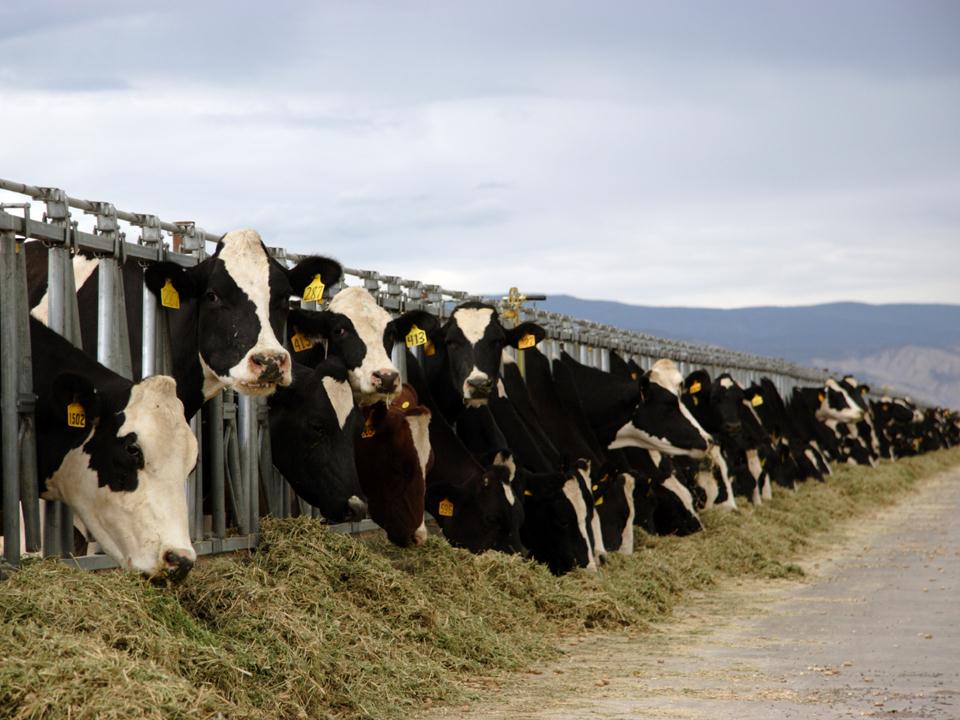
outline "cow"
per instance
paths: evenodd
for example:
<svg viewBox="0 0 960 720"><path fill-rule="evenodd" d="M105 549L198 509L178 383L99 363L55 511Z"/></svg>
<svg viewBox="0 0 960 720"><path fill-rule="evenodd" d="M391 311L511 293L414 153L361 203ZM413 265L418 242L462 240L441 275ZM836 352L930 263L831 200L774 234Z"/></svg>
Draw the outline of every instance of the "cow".
<svg viewBox="0 0 960 720"><path fill-rule="evenodd" d="M545 337L545 330L535 323L525 322L508 329L501 324L497 310L490 304L479 302L467 302L457 306L443 325L433 328L429 335L435 354L424 357L424 368L431 388L436 388L435 399L449 421L455 422L465 405L483 405L495 393L500 375L500 367L504 348L509 347L523 349L533 346Z"/></svg>
<svg viewBox="0 0 960 720"><path fill-rule="evenodd" d="M478 553L490 549L508 553L526 553L519 535L524 518L521 487L516 477L516 463L509 451L498 450L486 468L472 455L436 407L418 362L414 355L407 350L406 359L408 379L422 403L430 409L429 435L434 462L426 477L425 508L435 519L443 534L452 545Z"/></svg>
<svg viewBox="0 0 960 720"><path fill-rule="evenodd" d="M389 540L400 547L425 544L427 531L424 519L425 480L434 461L429 438L430 409L420 404L415 391L410 385L403 385L388 404L382 401L362 406L363 424L356 447L355 458L360 484L367 499L370 517L385 531Z"/></svg>
<svg viewBox="0 0 960 720"><path fill-rule="evenodd" d="M315 335L315 315L305 310L289 310L289 296L302 294L311 283L329 285L339 281L343 270L337 261L317 256L307 257L290 270L271 257L256 230L245 229L228 232L220 240L213 254L189 269L170 261L151 263L142 274L136 262L128 261L122 265L131 343L138 348L141 336L141 283L145 283L167 312L173 353L173 373L186 417L192 417L204 402L228 387L243 394L263 396L292 381L290 354L281 346L282 328L288 320ZM95 351L98 281L97 259L78 256L73 259L84 347L91 353ZM46 287L47 254L41 243L26 243L32 314L45 322L48 310ZM134 376L140 376L139 358L134 353Z"/></svg>
<svg viewBox="0 0 960 720"><path fill-rule="evenodd" d="M423 310L411 310L394 319L381 307L367 290L361 287L348 287L341 290L334 296L329 305L330 310L344 315L350 319L362 343L363 350L359 364L349 370L348 375L357 403L364 408L379 402L390 402L401 390L400 372L389 357L396 342L403 342L414 326L425 334L432 332L439 324L435 316Z"/></svg>
<svg viewBox="0 0 960 720"><path fill-rule="evenodd" d="M318 362L314 368L294 363L292 385L279 388L268 400L273 463L292 487L298 496L320 510L326 520L333 523L359 520L366 516L367 509L354 460L355 445L363 424L361 411L355 407L352 391L347 378L347 369L340 357L332 356Z"/></svg>
<svg viewBox="0 0 960 720"><path fill-rule="evenodd" d="M707 454L714 441L679 400L683 379L672 360L660 359L636 381L615 376L598 369L581 364L564 352L560 359L571 371L585 415L601 445L609 449L636 447L654 450L667 455L687 455L699 459Z"/></svg>
<svg viewBox="0 0 960 720"><path fill-rule="evenodd" d="M197 442L185 418L173 377L156 376L134 383L109 370L36 319L30 318L30 335L36 403L36 446L40 497L60 501L70 506L108 555L124 568L140 572L154 580L179 582L187 575L197 558L189 536L185 483L198 458Z"/></svg>

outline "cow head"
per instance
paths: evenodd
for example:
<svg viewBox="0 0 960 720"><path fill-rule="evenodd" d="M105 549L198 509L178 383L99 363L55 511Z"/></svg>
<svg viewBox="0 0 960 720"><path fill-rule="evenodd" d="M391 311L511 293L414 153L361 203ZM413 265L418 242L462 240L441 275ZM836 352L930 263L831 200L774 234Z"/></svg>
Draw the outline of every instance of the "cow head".
<svg viewBox="0 0 960 720"><path fill-rule="evenodd" d="M562 574L579 567L593 571L597 570L589 537L591 521L590 513L592 509L587 506L579 473L564 473L524 474L524 509L526 520L521 530L521 537L535 559L546 564L554 574Z"/></svg>
<svg viewBox="0 0 960 720"><path fill-rule="evenodd" d="M68 372L60 374L53 382L50 407L40 409L51 421L43 425L59 437L81 434L45 483L44 499L63 501L72 508L107 554L125 568L137 570L149 576L179 581L187 574L197 557L189 537L185 482L197 459L197 443L184 416L183 406L176 393L176 382L168 376L153 376L133 385L123 384L123 390L108 387L98 388L86 377ZM67 408L74 413L71 427Z"/></svg>
<svg viewBox="0 0 960 720"><path fill-rule="evenodd" d="M419 310L409 311L395 319L379 305L368 291L360 287L349 287L342 290L331 300L330 310L343 314L351 320L363 346L360 362L349 370L349 380L358 403L362 406L372 405L378 402L391 400L400 392L401 384L400 372L391 359L391 353L395 343L403 341L414 325L428 334L435 330L438 324L436 317L429 313Z"/></svg>
<svg viewBox="0 0 960 720"><path fill-rule="evenodd" d="M630 420L619 430L609 449L632 446L662 452L669 455L689 455L695 458L703 458L713 441L711 437L702 427L679 398L683 379L672 360L660 359L638 380L639 400Z"/></svg>
<svg viewBox="0 0 960 720"><path fill-rule="evenodd" d="M269 399L271 439L274 463L300 497L320 510L324 518L331 522L360 520L366 515L366 503L363 499L354 458L355 440L362 424L362 415L355 406L345 367L339 358L333 357L322 361L313 369L298 364L294 365L294 382L287 388L281 388Z"/></svg>
<svg viewBox="0 0 960 720"><path fill-rule="evenodd" d="M504 348L508 346L516 348L522 345L534 345L545 337L545 331L535 323L525 322L513 328L505 328L501 325L497 311L492 305L479 302L468 302L457 306L447 321L433 336L433 342L446 356L450 382L467 404L484 404L495 391L500 374L500 364Z"/></svg>
<svg viewBox="0 0 960 720"><path fill-rule="evenodd" d="M834 421L846 423L856 423L863 419L865 406L860 404L863 400L856 391L847 384L832 378L827 380L819 396L820 404L816 411L816 419L823 421Z"/></svg>
<svg viewBox="0 0 960 720"><path fill-rule="evenodd" d="M436 506L436 518L450 544L478 553L490 549L507 553L526 553L520 538L520 529L524 520L523 504L518 496L522 491L515 478L516 468L514 461L508 452L501 452L485 472L461 485L438 484L428 487L428 495L431 499L431 507Z"/></svg>
<svg viewBox="0 0 960 720"><path fill-rule="evenodd" d="M180 312L196 312L199 361L203 372L203 395L208 399L226 386L248 395L269 395L279 385L289 385L291 381L291 359L281 342L289 310L289 299L292 294L301 295L318 276L325 286L339 281L343 271L338 262L320 257L308 257L290 270L270 257L258 233L253 230L236 230L228 233L221 238L213 255L190 269L168 261L152 264L145 272L145 284L169 308L171 292Z"/></svg>

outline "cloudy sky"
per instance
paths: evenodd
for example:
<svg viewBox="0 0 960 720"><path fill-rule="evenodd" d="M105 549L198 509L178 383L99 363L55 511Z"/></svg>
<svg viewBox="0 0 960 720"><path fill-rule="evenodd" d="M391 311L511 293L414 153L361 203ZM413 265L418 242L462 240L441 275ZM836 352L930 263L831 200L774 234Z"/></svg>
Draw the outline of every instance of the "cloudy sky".
<svg viewBox="0 0 960 720"><path fill-rule="evenodd" d="M273 245L332 255L346 264L477 292L529 289L646 304L725 307L847 300L960 303L960 3L915 0L830 2L564 2L555 0L459 2L131 2L5 0L0 9L0 178L65 188L73 196L112 201L125 210L153 212L168 220L192 219L213 232L252 225Z"/></svg>

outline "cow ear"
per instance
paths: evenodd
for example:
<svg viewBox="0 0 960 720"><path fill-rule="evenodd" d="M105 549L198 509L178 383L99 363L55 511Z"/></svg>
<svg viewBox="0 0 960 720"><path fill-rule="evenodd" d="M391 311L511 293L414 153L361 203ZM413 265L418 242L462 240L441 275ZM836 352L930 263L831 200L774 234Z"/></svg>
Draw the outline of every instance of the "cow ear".
<svg viewBox="0 0 960 720"><path fill-rule="evenodd" d="M352 327L352 323L347 316L331 311L315 311L296 308L290 310L288 317L289 335L299 333L312 341L331 339L331 335L342 330L347 330Z"/></svg>
<svg viewBox="0 0 960 720"><path fill-rule="evenodd" d="M149 290L166 305L164 292L169 293L168 281L180 299L196 299L202 290L202 277L207 266L204 262L191 268L187 268L172 262L164 261L150 264L144 271L144 281Z"/></svg>
<svg viewBox="0 0 960 720"><path fill-rule="evenodd" d="M513 328L505 329L506 339L507 345L521 349L526 349L534 346L546 337L546 332L542 327L535 323L531 322L524 322Z"/></svg>
<svg viewBox="0 0 960 720"><path fill-rule="evenodd" d="M62 372L54 380L52 386L53 414L67 427L89 429L100 414L100 403L95 386L86 378L71 372Z"/></svg>
<svg viewBox="0 0 960 720"><path fill-rule="evenodd" d="M332 259L320 256L310 256L302 260L294 267L286 272L294 294L302 297L304 291L315 279L318 274L324 286L329 287L339 282L343 274L343 269L339 262Z"/></svg>
<svg viewBox="0 0 960 720"><path fill-rule="evenodd" d="M440 327L439 319L431 313L421 310L411 310L390 322L387 327L387 331L396 343L405 339L414 325L426 333L428 338L433 336Z"/></svg>

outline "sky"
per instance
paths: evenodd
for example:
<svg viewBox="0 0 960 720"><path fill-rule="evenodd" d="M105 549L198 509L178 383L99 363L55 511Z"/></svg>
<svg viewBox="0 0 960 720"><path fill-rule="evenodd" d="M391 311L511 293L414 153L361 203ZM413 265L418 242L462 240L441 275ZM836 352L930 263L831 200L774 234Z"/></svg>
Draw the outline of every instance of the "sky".
<svg viewBox="0 0 960 720"><path fill-rule="evenodd" d="M270 245L335 257L346 265L479 293L501 293L510 288L651 305L730 307L808 304L833 301L960 303L960 2L859 0L834 2L688 2L520 1L178 2L5 0L0 9L0 178L62 188L75 197L108 201L125 210L196 222L212 233L253 226Z"/></svg>

